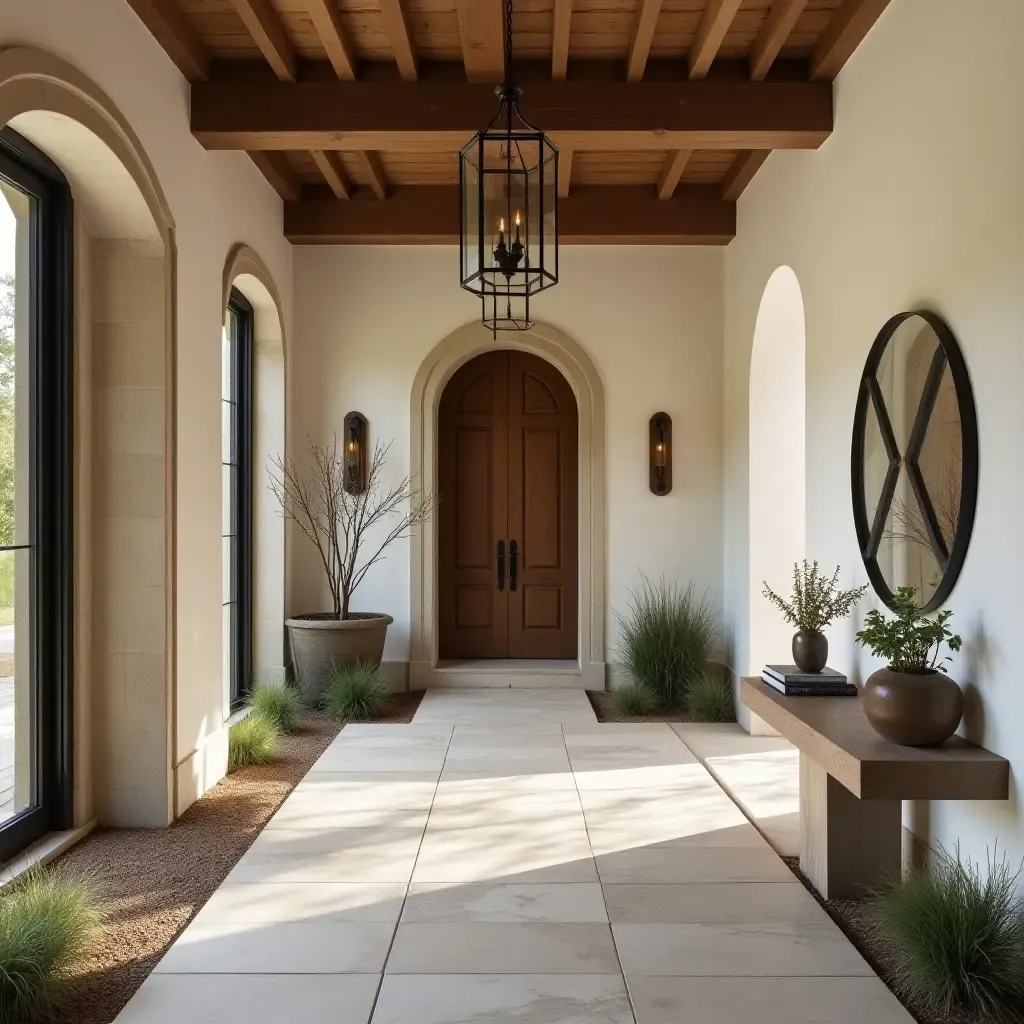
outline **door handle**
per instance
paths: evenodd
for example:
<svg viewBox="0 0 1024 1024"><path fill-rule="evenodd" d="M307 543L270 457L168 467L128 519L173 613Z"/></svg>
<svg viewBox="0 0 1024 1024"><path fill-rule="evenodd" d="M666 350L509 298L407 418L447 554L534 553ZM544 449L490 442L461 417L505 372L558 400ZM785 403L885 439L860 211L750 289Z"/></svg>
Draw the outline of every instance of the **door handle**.
<svg viewBox="0 0 1024 1024"><path fill-rule="evenodd" d="M511 591L516 591L517 587L518 563L518 547L517 540L510 540L509 549L510 570L509 579L509 587Z"/></svg>
<svg viewBox="0 0 1024 1024"><path fill-rule="evenodd" d="M499 592L504 591L505 585L505 544L504 540L497 541L497 588Z"/></svg>

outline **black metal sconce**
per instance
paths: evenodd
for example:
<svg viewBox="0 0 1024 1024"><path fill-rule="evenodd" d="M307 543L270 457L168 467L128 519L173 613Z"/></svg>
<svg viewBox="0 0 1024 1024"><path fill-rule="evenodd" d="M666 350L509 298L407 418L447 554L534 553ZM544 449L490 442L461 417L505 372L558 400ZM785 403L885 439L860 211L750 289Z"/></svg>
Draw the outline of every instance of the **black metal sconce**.
<svg viewBox="0 0 1024 1024"><path fill-rule="evenodd" d="M672 421L670 415L660 411L650 418L650 476L649 481L650 489L656 496L664 496L672 490L672 456L671 447Z"/></svg>
<svg viewBox="0 0 1024 1024"><path fill-rule="evenodd" d="M345 416L344 427L344 464L345 470L344 487L347 492L353 494L362 493L366 487L366 449L367 419L359 412L351 412Z"/></svg>

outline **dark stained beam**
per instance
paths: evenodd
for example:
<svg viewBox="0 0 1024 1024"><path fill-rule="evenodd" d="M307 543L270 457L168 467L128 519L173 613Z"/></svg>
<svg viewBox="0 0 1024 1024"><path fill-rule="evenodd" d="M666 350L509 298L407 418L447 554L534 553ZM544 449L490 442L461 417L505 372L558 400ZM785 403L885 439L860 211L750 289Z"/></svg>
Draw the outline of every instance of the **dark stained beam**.
<svg viewBox="0 0 1024 1024"><path fill-rule="evenodd" d="M750 79L763 81L793 29L808 0L776 0L755 40L750 57Z"/></svg>
<svg viewBox="0 0 1024 1024"><path fill-rule="evenodd" d="M737 11L742 0L708 0L699 28L688 58L689 68L689 78L694 79L704 79L717 53Z"/></svg>
<svg viewBox="0 0 1024 1024"><path fill-rule="evenodd" d="M351 41L341 21L339 11L334 0L306 0L307 9L315 30L339 79L349 81L356 79L356 62Z"/></svg>
<svg viewBox="0 0 1024 1024"><path fill-rule="evenodd" d="M545 127L556 146L577 151L816 148L831 134L833 119L832 83L727 80L717 77L701 82L642 81L637 83L576 81L531 83L523 110L528 119ZM369 150L388 152L434 152L459 149L494 114L495 98L490 84L436 81L415 83L353 81L247 82L227 79L191 87L191 123L194 136L208 149Z"/></svg>
<svg viewBox="0 0 1024 1024"><path fill-rule="evenodd" d="M552 64L552 80L561 81L566 79L573 0L555 0L553 19Z"/></svg>
<svg viewBox="0 0 1024 1024"><path fill-rule="evenodd" d="M753 150L738 153L723 180L721 188L721 195L723 200L735 202L753 178L770 154L768 150Z"/></svg>
<svg viewBox="0 0 1024 1024"><path fill-rule="evenodd" d="M230 0L259 48L279 79L283 81L294 82L296 75L296 59L294 50L279 15L269 0Z"/></svg>
<svg viewBox="0 0 1024 1024"><path fill-rule="evenodd" d="M210 57L175 0L128 0L129 4L150 31L157 39L188 81L204 81L209 77Z"/></svg>
<svg viewBox="0 0 1024 1024"><path fill-rule="evenodd" d="M387 199L389 190L387 178L381 160L376 152L368 151L358 151L355 155L364 175L368 180L370 188L379 200Z"/></svg>
<svg viewBox="0 0 1024 1024"><path fill-rule="evenodd" d="M657 188L657 192L660 199L671 199L679 183L682 174L692 154L690 150L678 150L669 154L663 167Z"/></svg>
<svg viewBox="0 0 1024 1024"><path fill-rule="evenodd" d="M300 197L302 189L300 179L284 153L271 151L261 151L257 150L249 153L251 159L282 198L287 201L295 201Z"/></svg>
<svg viewBox="0 0 1024 1024"><path fill-rule="evenodd" d="M658 18L663 0L641 0L631 35L627 58L627 82L638 82L643 78Z"/></svg>
<svg viewBox="0 0 1024 1024"><path fill-rule="evenodd" d="M314 150L310 153L331 190L337 199L348 199L352 197L353 189L337 153L332 151L321 151Z"/></svg>
<svg viewBox="0 0 1024 1024"><path fill-rule="evenodd" d="M402 81L413 82L417 80L418 75L416 47L405 0L379 0L380 7L385 27L390 39L395 60Z"/></svg>
<svg viewBox="0 0 1024 1024"><path fill-rule="evenodd" d="M562 244L727 244L735 234L735 205L722 200L714 186L684 186L672 200L660 200L649 188L616 186L601 188L580 188L559 203L559 237ZM400 186L386 203L360 197L341 203L325 191L285 205L285 236L294 244L457 244L459 231L459 189L454 186Z"/></svg>
<svg viewBox="0 0 1024 1024"><path fill-rule="evenodd" d="M467 81L499 83L504 79L504 44L505 12L504 5L497 0L457 0L458 26Z"/></svg>
<svg viewBox="0 0 1024 1024"><path fill-rule="evenodd" d="M569 149L561 149L558 154L558 174L557 191L559 198L566 198L570 193L570 188L573 158L573 151Z"/></svg>
<svg viewBox="0 0 1024 1024"><path fill-rule="evenodd" d="M888 5L889 0L845 0L844 4L835 12L824 30L811 59L811 78L817 80L830 80L836 77L849 58Z"/></svg>

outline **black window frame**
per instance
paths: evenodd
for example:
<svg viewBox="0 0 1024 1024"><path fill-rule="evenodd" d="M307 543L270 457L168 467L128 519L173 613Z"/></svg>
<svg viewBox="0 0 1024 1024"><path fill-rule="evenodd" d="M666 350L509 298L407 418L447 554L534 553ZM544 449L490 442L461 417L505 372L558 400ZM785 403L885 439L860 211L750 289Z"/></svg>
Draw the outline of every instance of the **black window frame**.
<svg viewBox="0 0 1024 1024"><path fill-rule="evenodd" d="M233 463L236 468L234 490L227 499L231 502L230 522L235 539L234 564L231 568L231 582L234 596L233 605L230 639L229 706L232 711L243 704L252 685L252 619L253 609L252 588L253 544L253 388L254 310L252 305L238 289L232 287L228 304L234 330L228 332L231 349L231 399L225 399L222 386L221 402L232 402ZM224 462L222 450L222 468L232 464ZM233 534L222 534L222 541Z"/></svg>
<svg viewBox="0 0 1024 1024"><path fill-rule="evenodd" d="M0 862L6 861L49 832L73 826L74 765L73 760L73 334L73 203L69 184L58 166L21 135L6 127L0 130L0 176L35 200L30 239L30 301L29 372L31 431L29 450L29 543L3 548L31 550L31 657L32 789L35 803L0 826Z"/></svg>

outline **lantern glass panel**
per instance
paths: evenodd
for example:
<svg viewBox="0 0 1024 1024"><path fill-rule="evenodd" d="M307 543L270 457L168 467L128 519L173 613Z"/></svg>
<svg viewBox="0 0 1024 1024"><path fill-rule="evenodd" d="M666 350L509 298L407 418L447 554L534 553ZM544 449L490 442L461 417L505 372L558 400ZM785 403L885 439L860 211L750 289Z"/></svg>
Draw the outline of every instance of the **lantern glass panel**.
<svg viewBox="0 0 1024 1024"><path fill-rule="evenodd" d="M541 165L539 169L541 210L539 247L541 264L544 278L541 287L545 287L556 282L558 275L557 218L558 152L546 139L541 146Z"/></svg>
<svg viewBox="0 0 1024 1024"><path fill-rule="evenodd" d="M480 173L478 163L478 147L475 142L464 148L460 161L462 213L461 218L461 277L464 284L479 276L482 269L480 240L481 212L479 199Z"/></svg>

